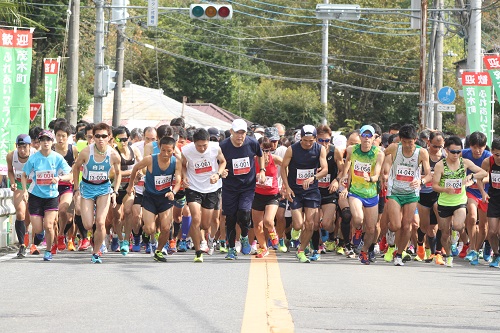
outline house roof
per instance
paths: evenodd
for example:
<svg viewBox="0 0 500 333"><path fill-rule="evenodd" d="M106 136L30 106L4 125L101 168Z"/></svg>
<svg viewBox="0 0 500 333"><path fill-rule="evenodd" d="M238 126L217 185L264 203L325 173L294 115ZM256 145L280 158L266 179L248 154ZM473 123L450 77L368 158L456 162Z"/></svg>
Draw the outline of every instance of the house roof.
<svg viewBox="0 0 500 333"><path fill-rule="evenodd" d="M214 104L210 103L187 103L187 105L200 111L206 114L217 118L226 121L231 122L235 119L240 119L241 117L234 114ZM248 121L249 120L244 119L247 123L248 127L252 126L252 122Z"/></svg>

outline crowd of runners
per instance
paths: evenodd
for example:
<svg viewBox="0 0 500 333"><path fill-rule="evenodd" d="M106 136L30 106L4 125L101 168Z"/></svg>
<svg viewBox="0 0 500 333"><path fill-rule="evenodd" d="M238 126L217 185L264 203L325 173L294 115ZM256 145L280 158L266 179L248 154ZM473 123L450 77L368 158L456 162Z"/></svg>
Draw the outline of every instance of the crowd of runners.
<svg viewBox="0 0 500 333"><path fill-rule="evenodd" d="M135 129L82 122L75 129L63 119L52 121L49 131L36 127L17 137L15 149L7 155L8 176L16 210L15 230L20 244L17 258L39 254L44 244L43 260L50 261L59 251L88 251L93 263L101 263L104 254L111 251L127 256L129 252L149 253L155 261L164 262L177 252L194 251L194 262L203 262L203 255L221 251L227 260L236 260L239 254L265 258L271 251L290 252L302 263L317 261L326 253L356 259L365 265L382 259L400 267L412 259L452 267L454 257L458 256L477 266L482 259L492 267L499 267L500 167L500 139L494 139L489 147L484 133L474 132L463 141L460 137L427 130L419 133L413 125L391 125L387 133L376 124L368 124L345 135L333 134L330 127L306 125L288 131L279 123L269 127L248 124L242 119L235 119L228 130L186 128L182 118L176 118L168 125ZM30 223L32 237L27 233Z"/></svg>

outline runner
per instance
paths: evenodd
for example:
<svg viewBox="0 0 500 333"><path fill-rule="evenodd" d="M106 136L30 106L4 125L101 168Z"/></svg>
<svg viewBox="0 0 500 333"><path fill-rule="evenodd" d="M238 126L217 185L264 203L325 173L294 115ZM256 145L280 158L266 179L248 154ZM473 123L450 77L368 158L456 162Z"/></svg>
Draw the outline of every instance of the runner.
<svg viewBox="0 0 500 333"><path fill-rule="evenodd" d="M29 157L23 168L23 172L21 180L24 193L24 199L28 204L28 208L34 234L38 234L45 230L45 234L47 246L44 256L44 261L48 261L52 260L52 255L50 251L54 237L54 224L57 217L57 213L59 204L57 198L59 194L57 186L59 181L69 181L72 176L70 167L61 155L51 150L54 139L52 132L44 130L39 135L39 139L41 143L40 150ZM32 181L27 189L28 178Z"/></svg>
<svg viewBox="0 0 500 333"><path fill-rule="evenodd" d="M82 221L85 229L91 230L95 222L95 230L93 236L93 250L91 262L96 263L102 263L100 248L103 243L106 234L105 225L105 221L109 208L111 199L112 208L116 206L116 198L118 189L121 182L120 157L116 151L108 143L109 139L112 135L110 127L104 123L94 125L92 134L95 142L82 150L79 155L73 166L74 192L80 192L80 200ZM112 188L110 180L110 173L112 169L114 172L114 183ZM79 170L83 166L82 182L79 181Z"/></svg>

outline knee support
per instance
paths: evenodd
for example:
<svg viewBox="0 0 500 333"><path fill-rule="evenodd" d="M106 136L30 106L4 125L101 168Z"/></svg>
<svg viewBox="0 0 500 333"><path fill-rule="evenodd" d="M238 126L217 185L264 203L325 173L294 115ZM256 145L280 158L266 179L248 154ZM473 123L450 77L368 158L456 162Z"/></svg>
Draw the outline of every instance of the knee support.
<svg viewBox="0 0 500 333"><path fill-rule="evenodd" d="M251 211L246 211L238 210L237 213L237 221L240 226L241 230L241 235L242 237L246 237L248 235L248 231L250 227L251 217Z"/></svg>
<svg viewBox="0 0 500 333"><path fill-rule="evenodd" d="M341 230L343 238L346 243L350 243L350 222L352 217L349 206L347 207L342 209L341 214Z"/></svg>
<svg viewBox="0 0 500 333"><path fill-rule="evenodd" d="M15 229L18 240L18 241L20 244L24 244L24 238L26 231L25 221L16 220L15 223Z"/></svg>

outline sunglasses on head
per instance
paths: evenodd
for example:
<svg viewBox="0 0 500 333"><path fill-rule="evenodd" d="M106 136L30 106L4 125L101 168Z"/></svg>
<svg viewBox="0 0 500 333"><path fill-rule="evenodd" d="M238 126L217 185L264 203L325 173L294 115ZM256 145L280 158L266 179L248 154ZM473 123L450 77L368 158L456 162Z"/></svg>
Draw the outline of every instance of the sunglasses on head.
<svg viewBox="0 0 500 333"><path fill-rule="evenodd" d="M129 139L127 138L116 138L116 141L119 142L125 142Z"/></svg>
<svg viewBox="0 0 500 333"><path fill-rule="evenodd" d="M330 139L324 139L318 138L318 142L323 143L328 143L332 140Z"/></svg>
<svg viewBox="0 0 500 333"><path fill-rule="evenodd" d="M101 139L106 139L108 136L108 134L96 134L95 133L94 138L100 139L103 138Z"/></svg>
<svg viewBox="0 0 500 333"><path fill-rule="evenodd" d="M449 150L449 153L452 154L459 154L463 151L461 149L459 150Z"/></svg>
<svg viewBox="0 0 500 333"><path fill-rule="evenodd" d="M373 136L373 134L369 133L361 133L361 134L360 136L364 138L372 138Z"/></svg>

